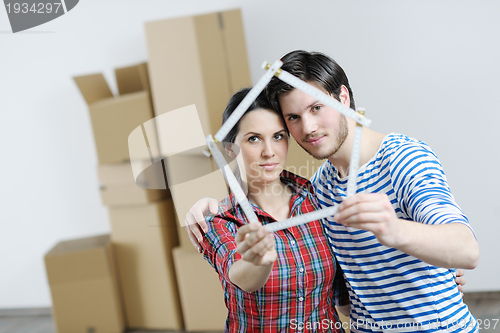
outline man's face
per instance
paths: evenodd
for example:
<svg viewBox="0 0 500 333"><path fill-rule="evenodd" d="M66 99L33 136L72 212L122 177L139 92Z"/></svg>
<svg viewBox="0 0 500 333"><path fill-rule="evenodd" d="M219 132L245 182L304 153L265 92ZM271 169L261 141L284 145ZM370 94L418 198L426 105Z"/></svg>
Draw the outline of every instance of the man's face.
<svg viewBox="0 0 500 333"><path fill-rule="evenodd" d="M324 159L334 155L342 146L348 134L348 130L347 121L344 115L332 108L323 104L311 96L297 89L293 89L289 94L280 97L279 101L286 124L291 134L303 149L316 159ZM310 84L323 91L324 91L319 85L309 82ZM343 96L341 92L341 102L346 103L343 99Z"/></svg>

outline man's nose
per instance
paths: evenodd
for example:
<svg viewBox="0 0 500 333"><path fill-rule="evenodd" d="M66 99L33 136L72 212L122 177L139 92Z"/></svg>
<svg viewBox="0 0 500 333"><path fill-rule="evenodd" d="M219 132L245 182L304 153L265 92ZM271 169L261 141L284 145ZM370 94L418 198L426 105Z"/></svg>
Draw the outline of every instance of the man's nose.
<svg viewBox="0 0 500 333"><path fill-rule="evenodd" d="M304 135L308 135L317 131L318 127L316 120L314 119L310 116L303 116L302 121L302 130Z"/></svg>

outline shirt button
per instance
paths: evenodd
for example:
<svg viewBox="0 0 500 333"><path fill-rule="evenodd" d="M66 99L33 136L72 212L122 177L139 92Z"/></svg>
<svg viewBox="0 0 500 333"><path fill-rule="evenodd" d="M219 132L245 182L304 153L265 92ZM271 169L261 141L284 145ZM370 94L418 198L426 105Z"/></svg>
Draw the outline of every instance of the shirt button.
<svg viewBox="0 0 500 333"><path fill-rule="evenodd" d="M291 246L295 246L295 243L297 243L293 240L290 242Z"/></svg>
<svg viewBox="0 0 500 333"><path fill-rule="evenodd" d="M299 301L301 302L305 300L304 299L303 297L299 297Z"/></svg>
<svg viewBox="0 0 500 333"><path fill-rule="evenodd" d="M299 272L302 273L304 272L304 268L300 267L302 268L299 268Z"/></svg>

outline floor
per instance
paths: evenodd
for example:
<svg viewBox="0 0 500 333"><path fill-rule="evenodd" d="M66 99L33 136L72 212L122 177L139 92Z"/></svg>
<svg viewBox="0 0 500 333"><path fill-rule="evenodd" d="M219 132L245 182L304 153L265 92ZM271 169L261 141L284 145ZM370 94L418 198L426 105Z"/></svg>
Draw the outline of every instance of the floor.
<svg viewBox="0 0 500 333"><path fill-rule="evenodd" d="M0 310L0 333L55 333L55 331L49 309L32 309ZM473 314L481 325L481 331L496 332L500 332L500 292L465 293L464 300ZM179 333L183 331L156 331L130 330L126 333Z"/></svg>

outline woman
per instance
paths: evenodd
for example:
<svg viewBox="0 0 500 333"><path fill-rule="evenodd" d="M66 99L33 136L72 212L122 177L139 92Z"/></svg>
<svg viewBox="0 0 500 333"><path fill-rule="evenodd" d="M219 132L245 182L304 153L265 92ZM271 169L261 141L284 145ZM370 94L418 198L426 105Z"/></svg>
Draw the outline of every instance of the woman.
<svg viewBox="0 0 500 333"><path fill-rule="evenodd" d="M288 132L280 114L272 109L262 94L256 100L223 141L227 154L239 161L241 180L246 183L248 191L247 195L260 222L250 224L232 194L220 202L217 215L207 216L208 228L201 243L205 258L218 272L224 291L228 315L225 332L270 332L303 330L308 331L343 332L334 304L343 306L348 311L348 296L342 273L337 265L320 221L315 221L271 234L265 226L270 223L318 209L310 182L283 169L288 151ZM232 97L223 115L224 123L250 90L244 88Z"/></svg>

